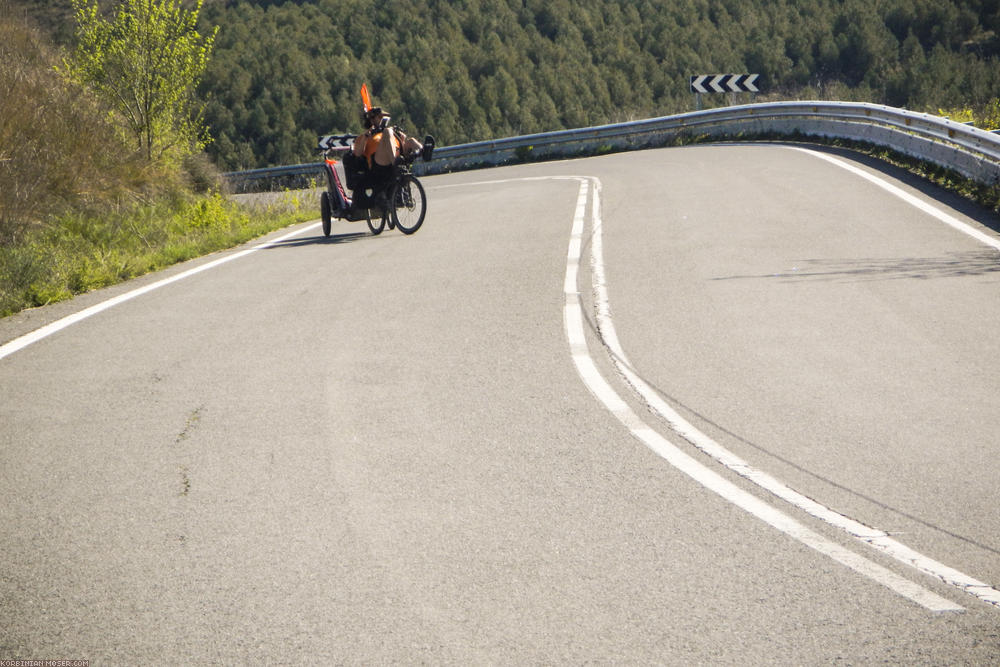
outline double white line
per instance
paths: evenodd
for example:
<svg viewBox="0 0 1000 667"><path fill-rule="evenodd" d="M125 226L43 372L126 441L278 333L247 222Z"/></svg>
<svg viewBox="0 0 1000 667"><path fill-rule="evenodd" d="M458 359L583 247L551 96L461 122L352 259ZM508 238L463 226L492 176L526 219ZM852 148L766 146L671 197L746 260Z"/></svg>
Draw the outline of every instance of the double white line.
<svg viewBox="0 0 1000 667"><path fill-rule="evenodd" d="M809 499L740 459L686 421L632 370L618 339L609 307L603 262L600 180L589 177L578 177L580 186L569 245L564 288L565 296L564 325L574 363L585 384L598 399L632 434L669 463L718 495L791 537L933 612L961 612L964 608L827 539L784 513L736 486L679 449L637 415L600 373L590 353L585 333L583 304L578 287L588 197L591 201L590 262L598 332L620 376L673 431L731 470L784 500L901 562L990 603L1000 606L1000 592L984 583L918 553L891 538L883 531L862 524Z"/></svg>

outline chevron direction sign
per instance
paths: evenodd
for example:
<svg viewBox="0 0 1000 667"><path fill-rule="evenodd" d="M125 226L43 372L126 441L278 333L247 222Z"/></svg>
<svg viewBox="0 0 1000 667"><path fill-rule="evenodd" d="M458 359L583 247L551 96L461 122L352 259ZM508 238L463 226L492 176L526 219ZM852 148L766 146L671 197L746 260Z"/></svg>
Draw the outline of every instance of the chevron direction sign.
<svg viewBox="0 0 1000 667"><path fill-rule="evenodd" d="M318 149L323 150L339 150L351 147L355 135L327 135L319 138L318 145Z"/></svg>
<svg viewBox="0 0 1000 667"><path fill-rule="evenodd" d="M760 91L755 84L760 74L719 74L715 75L699 75L690 77L690 87L692 93L706 93L745 92L756 93Z"/></svg>

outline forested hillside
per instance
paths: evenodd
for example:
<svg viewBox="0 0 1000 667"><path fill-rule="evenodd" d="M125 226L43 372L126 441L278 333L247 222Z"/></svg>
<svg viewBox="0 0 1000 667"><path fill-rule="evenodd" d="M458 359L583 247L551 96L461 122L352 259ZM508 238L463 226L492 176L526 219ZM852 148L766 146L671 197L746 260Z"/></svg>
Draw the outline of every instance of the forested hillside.
<svg viewBox="0 0 1000 667"><path fill-rule="evenodd" d="M213 55L200 90L208 101L206 120L215 142L207 149L223 171L313 160L311 149L318 134L358 129L359 85L368 81L376 103L387 107L411 133L435 133L440 145L683 112L694 108L687 80L694 74L753 72L761 74L759 99L844 99L876 102L919 110L960 107L977 109L1000 96L1000 2L994 0L462 0L207 0L200 16L204 27L220 26ZM706 107L730 102L723 95L705 97ZM68 4L68 0L33 0L38 7Z"/></svg>
<svg viewBox="0 0 1000 667"><path fill-rule="evenodd" d="M357 128L358 86L367 80L377 103L387 106L413 133L431 132L446 144L682 112L694 108L687 78L696 73L760 72L761 91L771 98L849 98L917 109L981 105L1000 95L997 31L1000 24L997 0L600 0L326 0L292 2L222 0L204 6L203 21L221 27L203 90L210 98L207 118L217 141L209 149L223 168L234 169L307 160L316 134ZM726 104L724 95L704 102Z"/></svg>

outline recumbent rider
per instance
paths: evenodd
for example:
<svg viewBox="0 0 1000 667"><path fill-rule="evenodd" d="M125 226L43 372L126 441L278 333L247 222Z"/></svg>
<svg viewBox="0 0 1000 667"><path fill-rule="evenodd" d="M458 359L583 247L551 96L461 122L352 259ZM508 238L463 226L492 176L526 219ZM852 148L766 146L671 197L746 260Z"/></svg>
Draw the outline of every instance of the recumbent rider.
<svg viewBox="0 0 1000 667"><path fill-rule="evenodd" d="M353 156L364 159L367 168L359 181L354 183L352 200L357 208L370 206L372 193L391 178L396 160L402 155L408 155L425 150L423 144L414 138L408 136L399 129L388 125L389 117L381 107L374 107L363 113L364 132L355 138L352 149Z"/></svg>

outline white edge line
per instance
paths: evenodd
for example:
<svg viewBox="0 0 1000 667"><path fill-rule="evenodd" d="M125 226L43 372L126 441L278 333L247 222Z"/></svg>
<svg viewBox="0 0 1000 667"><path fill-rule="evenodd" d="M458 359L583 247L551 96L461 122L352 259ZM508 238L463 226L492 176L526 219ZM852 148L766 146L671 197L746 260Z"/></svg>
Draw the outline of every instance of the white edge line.
<svg viewBox="0 0 1000 667"><path fill-rule="evenodd" d="M249 254L275 245L315 227L320 223L314 223L303 227L299 226L294 230L271 240L260 243L252 247L205 263L172 276L124 293L59 319L29 333L14 339L0 346L0 360L26 347L85 319L132 299L167 285L187 278Z"/></svg>
<svg viewBox="0 0 1000 667"><path fill-rule="evenodd" d="M850 172L872 183L942 222L988 246L1000 251L1000 240L981 231L894 185L868 172L831 155L797 146L784 146L784 148L800 151L826 161Z"/></svg>

